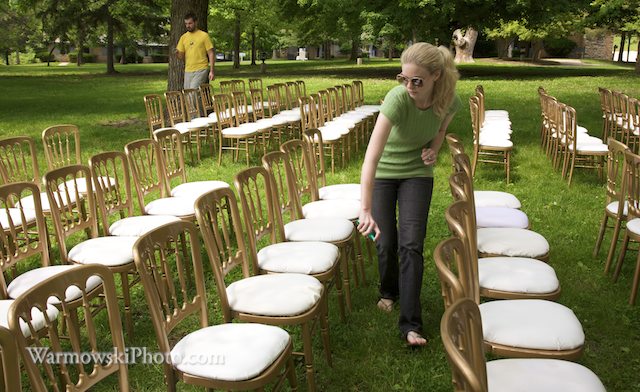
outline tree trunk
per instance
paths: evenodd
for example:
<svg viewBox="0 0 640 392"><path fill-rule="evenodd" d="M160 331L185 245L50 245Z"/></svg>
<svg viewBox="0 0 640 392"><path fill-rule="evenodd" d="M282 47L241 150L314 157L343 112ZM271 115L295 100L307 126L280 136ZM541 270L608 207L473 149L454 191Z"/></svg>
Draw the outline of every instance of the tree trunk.
<svg viewBox="0 0 640 392"><path fill-rule="evenodd" d="M324 59L326 60L330 60L331 58L331 42L332 41L328 40L324 42Z"/></svg>
<svg viewBox="0 0 640 392"><path fill-rule="evenodd" d="M388 53L388 60L391 61L393 60L393 52L394 42L393 40L389 40Z"/></svg>
<svg viewBox="0 0 640 392"><path fill-rule="evenodd" d="M235 13L234 30L234 48L233 69L240 69L240 40L241 36L240 23L240 16L238 11L236 9Z"/></svg>
<svg viewBox="0 0 640 392"><path fill-rule="evenodd" d="M84 40L84 29L82 26L82 22L78 22L77 51L77 59L76 64L77 66L81 66L83 62L83 58Z"/></svg>
<svg viewBox="0 0 640 392"><path fill-rule="evenodd" d="M169 91L182 90L184 81L184 62L176 57L175 51L179 38L186 30L184 23L184 15L189 12L194 12L198 20L197 25L199 29L206 32L207 30L208 4L208 0L171 0L171 28L169 40L169 64L167 90Z"/></svg>
<svg viewBox="0 0 640 392"><path fill-rule="evenodd" d="M125 64L127 63L126 56L126 46L122 46L121 49L121 55L120 64Z"/></svg>
<svg viewBox="0 0 640 392"><path fill-rule="evenodd" d="M16 50L16 65L20 65L20 54L19 50Z"/></svg>
<svg viewBox="0 0 640 392"><path fill-rule="evenodd" d="M537 61L540 59L540 55L544 47L543 42L542 40L538 39L532 41L531 49L531 53L532 61Z"/></svg>
<svg viewBox="0 0 640 392"><path fill-rule="evenodd" d="M116 73L114 65L114 31L113 18L111 14L110 10L107 9L107 68L107 74L114 74Z"/></svg>
<svg viewBox="0 0 640 392"><path fill-rule="evenodd" d="M628 34L627 49L627 60L625 61L629 62L630 58L630 51L631 43L632 33L630 33Z"/></svg>
<svg viewBox="0 0 640 392"><path fill-rule="evenodd" d="M508 38L500 38L496 39L496 45L498 56L498 58L503 59L508 57L508 49L513 39L512 38L506 39Z"/></svg>
<svg viewBox="0 0 640 392"><path fill-rule="evenodd" d="M635 71L636 73L640 74L640 41L639 39L637 50L637 55L636 60Z"/></svg>
<svg viewBox="0 0 640 392"><path fill-rule="evenodd" d="M55 44L52 44L51 47L50 51L49 49L49 54L47 58L47 65L49 68L50 64L50 60L52 56L52 54L55 49Z"/></svg>
<svg viewBox="0 0 640 392"><path fill-rule="evenodd" d="M625 46L626 33L622 31L621 35L620 48L619 47L618 58L617 62L622 62L623 60L623 54Z"/></svg>
<svg viewBox="0 0 640 392"><path fill-rule="evenodd" d="M352 61L356 61L356 60L360 55L360 41L359 36L354 37L356 38L352 38L352 43L350 56L350 60Z"/></svg>
<svg viewBox="0 0 640 392"><path fill-rule="evenodd" d="M5 54L5 62L7 66L9 65L10 61L10 51L11 50L7 49L4 54Z"/></svg>
<svg viewBox="0 0 640 392"><path fill-rule="evenodd" d="M256 39L255 26L252 26L251 41L251 65L256 65Z"/></svg>
<svg viewBox="0 0 640 392"><path fill-rule="evenodd" d="M478 32L474 27L468 26L463 37L461 29L457 29L453 32L452 39L455 46L456 55L455 56L455 63L470 63L474 62L473 56L473 52L478 36Z"/></svg>

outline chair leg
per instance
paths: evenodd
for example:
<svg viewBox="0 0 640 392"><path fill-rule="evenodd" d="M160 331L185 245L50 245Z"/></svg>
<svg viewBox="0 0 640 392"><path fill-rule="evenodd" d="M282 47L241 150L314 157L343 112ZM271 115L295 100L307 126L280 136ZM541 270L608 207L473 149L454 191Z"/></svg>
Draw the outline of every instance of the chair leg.
<svg viewBox="0 0 640 392"><path fill-rule="evenodd" d="M612 263L615 256L615 251L617 244L620 230L622 222L621 219L617 219L614 225L614 229L612 235L611 242L605 266L605 271L604 269L605 274L608 273Z"/></svg>
<svg viewBox="0 0 640 392"><path fill-rule="evenodd" d="M639 251L637 258L636 266L634 276L631 293L629 300L629 304L631 305L635 305L640 279L640 253Z"/></svg>
<svg viewBox="0 0 640 392"><path fill-rule="evenodd" d="M343 290L343 282L342 278L341 265L337 267L336 272L334 278L333 278L337 294L338 303L341 321L344 323L346 321L345 300ZM341 264L341 256L339 263ZM341 248L340 252L344 251Z"/></svg>
<svg viewBox="0 0 640 392"><path fill-rule="evenodd" d="M511 155L510 151L507 151L506 154L506 176L506 183L509 184L510 182L510 155Z"/></svg>
<svg viewBox="0 0 640 392"><path fill-rule="evenodd" d="M341 249L341 258L340 262L341 262L343 288L345 299L345 303L347 309L350 313L352 309L351 294L350 285L349 262L349 246L347 245Z"/></svg>
<svg viewBox="0 0 640 392"><path fill-rule="evenodd" d="M602 220L601 223L598 234L593 252L593 258L597 257L598 253L599 253L606 229L606 226L608 222L608 216L606 212L605 212ZM605 271L609 268L605 267Z"/></svg>
<svg viewBox="0 0 640 392"><path fill-rule="evenodd" d="M572 154L570 167L569 172L568 185L570 186L572 181L572 177L574 170L575 167L576 153Z"/></svg>
<svg viewBox="0 0 640 392"><path fill-rule="evenodd" d="M129 279L129 273L127 272L120 273L122 289L123 297L124 308L125 318L125 327L129 340L133 342L133 338L134 332L133 323L131 311L131 301Z"/></svg>
<svg viewBox="0 0 640 392"><path fill-rule="evenodd" d="M287 362L285 371L287 374L287 378L289 382L290 389L292 392L296 392L298 388L297 387L297 381L295 372L295 368L292 355L290 356Z"/></svg>
<svg viewBox="0 0 640 392"><path fill-rule="evenodd" d="M326 360L329 367L332 367L332 359L330 341L329 329L328 308L328 293L329 292L325 291L323 297L323 306L322 314L318 316L320 317L321 329L321 333Z"/></svg>
<svg viewBox="0 0 640 392"><path fill-rule="evenodd" d="M629 241L630 239L628 233L625 232L625 234L620 254L619 253L618 261L616 265L616 268L614 272L613 281L616 282L619 276L626 253L628 246Z"/></svg>
<svg viewBox="0 0 640 392"><path fill-rule="evenodd" d="M302 334L303 344L304 358L308 390L312 392L316 390L315 380L315 376L313 364L312 340L311 337L311 328L308 321L302 324Z"/></svg>

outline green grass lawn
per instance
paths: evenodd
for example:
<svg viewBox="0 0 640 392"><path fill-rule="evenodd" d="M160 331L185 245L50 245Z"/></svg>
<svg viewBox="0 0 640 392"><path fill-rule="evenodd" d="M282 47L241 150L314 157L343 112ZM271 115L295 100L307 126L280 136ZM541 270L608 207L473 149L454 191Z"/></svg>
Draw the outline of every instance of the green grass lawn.
<svg viewBox="0 0 640 392"><path fill-rule="evenodd" d="M610 62L589 61L584 67L536 65L509 62L479 61L475 64L460 66L462 76L457 91L465 104L448 129L462 136L470 148L471 130L467 101L477 83L485 86L487 109L509 109L514 131L513 183L505 186L501 170L481 166L476 176L476 189L506 190L518 196L534 230L545 236L551 244L550 264L555 268L563 288L559 302L571 307L582 323L586 337L585 352L580 362L598 374L609 391L640 391L640 338L640 312L627 304L637 253L629 252L619 282L615 284L602 273L605 250L595 259L591 255L604 205L604 186L594 172L578 170L570 189L539 148L540 111L536 89L541 86L561 101L576 108L579 123L596 136L601 136L601 116L597 88L601 86L624 91L631 96L640 97L640 79L629 66L618 66ZM435 245L448 236L443 212L451 200L447 183L450 161L447 151L442 151L436 168L436 182L425 247L425 275L422 298L425 334L430 341L426 348L414 352L405 348L397 330L398 310L390 315L377 311L377 270L375 262L367 265L369 286L353 289L354 310L344 325L339 321L335 300L331 300L331 335L333 351L333 368L328 367L322 356L320 340L315 341L318 390L335 391L451 391L450 374L439 335L439 326L443 305L432 255ZM142 98L144 94L161 93L166 89L166 64L117 66L118 76L104 76L105 64L88 64L81 68L38 65L0 66L0 136L29 135L38 140L40 163L44 174L44 159L40 137L42 130L53 124L70 123L79 125L84 160L99 151L121 150L127 142L148 137ZM399 61L373 60L360 67L340 61L268 62L268 74L260 75L258 67L243 66L239 71L232 70L229 63L218 63L215 88L220 80L263 76L264 85L287 80L305 80L309 92L356 79L364 80L367 103L377 103L395 83L394 77L399 71ZM136 337L127 345L157 348L142 290L138 287L133 291ZM216 179L231 182L234 174L245 166L225 158L221 167L208 156L199 165L188 167L189 180ZM134 391L164 390L161 366L137 365L130 366L130 382ZM331 183L358 181L362 152L348 166L328 178ZM118 390L114 379L95 387L96 391ZM305 386L303 369L299 365L297 372L301 388ZM180 390L197 390L181 384ZM258 165L260 156L254 155L253 162Z"/></svg>

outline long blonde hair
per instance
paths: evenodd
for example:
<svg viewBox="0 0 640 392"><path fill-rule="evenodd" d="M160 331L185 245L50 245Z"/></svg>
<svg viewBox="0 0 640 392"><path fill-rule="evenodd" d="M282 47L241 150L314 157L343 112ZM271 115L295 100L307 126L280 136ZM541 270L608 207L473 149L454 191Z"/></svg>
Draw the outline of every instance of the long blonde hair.
<svg viewBox="0 0 640 392"><path fill-rule="evenodd" d="M431 74L440 73L439 77L434 84L432 99L432 105L434 113L441 119L445 117L454 99L456 82L459 78L459 74L457 70L452 56L448 48L441 46L437 47L428 43L418 42L405 49L401 56L401 64L414 64L424 68Z"/></svg>

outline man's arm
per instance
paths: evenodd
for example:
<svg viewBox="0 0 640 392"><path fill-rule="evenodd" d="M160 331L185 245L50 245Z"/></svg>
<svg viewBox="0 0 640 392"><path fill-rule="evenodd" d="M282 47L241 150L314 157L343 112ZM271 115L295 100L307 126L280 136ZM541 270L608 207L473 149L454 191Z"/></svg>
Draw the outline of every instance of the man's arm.
<svg viewBox="0 0 640 392"><path fill-rule="evenodd" d="M215 62L215 58L214 49L212 48L206 51L208 56L210 69L209 76L209 80L213 80L215 79L214 68Z"/></svg>

